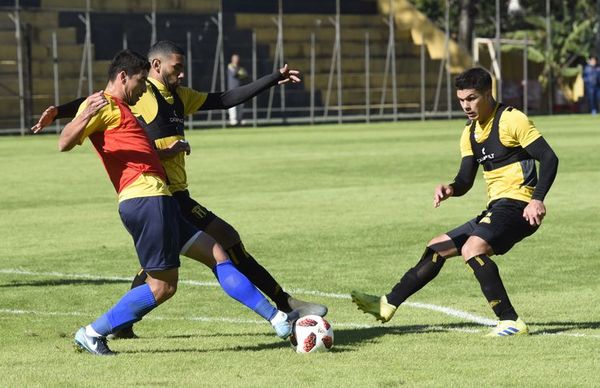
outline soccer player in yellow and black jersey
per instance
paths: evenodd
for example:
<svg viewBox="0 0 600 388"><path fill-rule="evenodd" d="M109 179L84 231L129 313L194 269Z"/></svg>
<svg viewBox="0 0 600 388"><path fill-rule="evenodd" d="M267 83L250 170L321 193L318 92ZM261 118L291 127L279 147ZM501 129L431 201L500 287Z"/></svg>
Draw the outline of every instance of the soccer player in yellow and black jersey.
<svg viewBox="0 0 600 388"><path fill-rule="evenodd" d="M487 336L511 336L529 333L526 324L517 314L509 299L501 279L498 268L490 256L505 254L517 243L537 230L546 214L544 199L554 180L558 165L558 158L532 122L521 112L516 109L497 103L492 95L492 80L488 72L480 68L472 68L459 75L455 81L458 99L469 120L461 136L460 146L462 159L458 173L453 183L438 185L434 193L434 208L447 198L465 195L473 185L478 167L482 166L488 197L487 207L482 213L460 226L430 240L420 261L404 275L388 294L379 297L353 290L352 298L360 310L373 315L383 322L389 321L400 304L436 277L447 259L461 255L468 266L472 269L484 295L499 320L498 324ZM540 165L539 179L536 170L536 159Z"/></svg>
<svg viewBox="0 0 600 388"><path fill-rule="evenodd" d="M238 233L232 226L189 196L185 164L185 155L190 153L190 145L185 141L184 126L184 117L199 110L226 109L245 101L275 85L289 82L294 83L300 82L298 70L288 69L287 65L275 72L246 85L223 92L207 93L194 90L180 85L184 77L185 52L171 41L159 41L149 49L148 58L151 64L147 84L147 90L131 108L132 112L137 116L158 152L167 175L169 188L177 202L185 218L191 223L212 236L222 245L237 268L245 275L283 311L297 310L300 315L314 314L324 316L327 312L326 306L302 301L292 297L284 290L265 268L261 266L245 248ZM75 109L81 103L82 98L58 107L49 107L32 130L38 132L55 118L72 117ZM145 283L146 275L144 271L140 271L133 281L132 288ZM132 337L133 333L129 328L125 328L116 336Z"/></svg>
<svg viewBox="0 0 600 388"><path fill-rule="evenodd" d="M120 217L134 241L140 264L147 275L146 283L129 291L109 310L92 323L76 332L75 342L78 347L96 355L114 355L106 343L106 336L138 321L156 307L173 296L177 288L179 260L180 254L212 265L219 283L226 293L270 322L279 337L285 338L291 334L293 317L277 310L231 262L223 248L210 236L185 220L167 187L167 177L152 143L129 107L137 101L146 89L145 83L149 65L145 57L126 49L116 55L109 68L109 80L104 93L97 93L81 105L75 119L65 126L59 137L59 151L69 151L89 137L118 195Z"/></svg>

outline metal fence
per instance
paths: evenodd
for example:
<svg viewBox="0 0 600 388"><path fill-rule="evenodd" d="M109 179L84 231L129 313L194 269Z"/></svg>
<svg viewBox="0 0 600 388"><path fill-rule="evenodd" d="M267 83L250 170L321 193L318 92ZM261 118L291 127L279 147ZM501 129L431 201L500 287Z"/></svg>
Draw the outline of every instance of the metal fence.
<svg viewBox="0 0 600 388"><path fill-rule="evenodd" d="M390 0L390 12L379 19L388 33L382 56L381 44L374 45L371 31L365 28L359 67L361 71L348 71L344 58L343 16L340 12L340 0L338 0L336 12L325 20L316 20L310 35L306 37L309 50L306 68L301 69L306 77L302 92L309 95L301 104L286 99L286 86L270 89L259 104L257 97L250 102L246 122L251 126L300 123L310 124L325 123L366 122L385 120L443 118L463 117L452 93L452 76L449 64L449 5L446 1L445 53L441 59L432 60L426 49L424 36L419 37L421 44L413 47L411 60L407 62L407 53L401 51L405 46L398 44L397 31L398 26L394 18L394 1ZM209 41L200 33L188 30L185 36L187 51L187 85L206 91L225 90L225 52L230 41L224 28L224 14L218 11L205 23L204 30L213 30ZM32 104L31 34L27 34L27 25L21 21L22 5L16 0L13 7L5 8L13 25L16 59L13 65L18 78L18 90L4 98L7 104L19 110L18 123L0 124L2 133L26 134L30 125L37 120L43 109ZM250 73L253 80L265 73L260 70L270 67L274 71L286 62L286 27L282 4L279 0L279 13L271 20L277 31L274 52L264 53L259 46L256 31L252 31L250 39L245 44L251 51ZM101 78L94 74L94 41L101 42L103 36L92 36L91 13L90 0L85 9L59 9L63 11L81 12L78 17L85 29L81 51L77 91L72 90L71 98L91 93ZM498 94L502 98L502 86L500 46L504 43L521 44L526 48L528 41L502 41L499 30L496 37L486 39L474 38L473 43L475 63L485 64L497 78ZM66 80L60 76L64 62L60 54L60 36L54 31L48 44L49 58L43 63L52 70L53 90L48 104L58 104L69 101ZM226 127L226 111L208 112L192 114L187 120L188 128ZM150 29L150 44L162 38L157 32L157 13L155 0L146 18ZM524 92L521 107L527 112L528 63L525 49L523 64L508 66L522 66ZM211 76L199 84L196 66L203 60L205 66L207 56L212 62ZM193 50L193 43L203 39L205 47L213 47L209 56ZM334 30L333 38L326 42L319 36L325 25ZM410 90L411 98L400 103L398 92ZM352 92L344 83L352 77L361 80L361 85L352 84ZM344 103L351 93L362 95L361 101ZM318 88L316 82L317 77L326 78L326 87ZM123 34L122 47L127 48L130 44L127 34ZM323 63L327 64L328 71L319 75L317 68L324 67ZM328 56L319 55L325 46ZM374 69L374 63L379 64L379 69ZM354 42L355 55L358 42ZM379 54L374 54L374 49L379 49Z"/></svg>

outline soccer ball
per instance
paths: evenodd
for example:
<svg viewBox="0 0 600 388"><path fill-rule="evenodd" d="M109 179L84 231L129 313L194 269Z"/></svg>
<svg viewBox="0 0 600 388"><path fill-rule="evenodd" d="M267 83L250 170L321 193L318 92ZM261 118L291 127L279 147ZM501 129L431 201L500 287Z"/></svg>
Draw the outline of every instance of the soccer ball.
<svg viewBox="0 0 600 388"><path fill-rule="evenodd" d="M334 336L332 327L326 319L316 315L308 315L298 319L295 324L293 332L290 338L290 342L297 353L306 353L325 352L330 350L333 346Z"/></svg>

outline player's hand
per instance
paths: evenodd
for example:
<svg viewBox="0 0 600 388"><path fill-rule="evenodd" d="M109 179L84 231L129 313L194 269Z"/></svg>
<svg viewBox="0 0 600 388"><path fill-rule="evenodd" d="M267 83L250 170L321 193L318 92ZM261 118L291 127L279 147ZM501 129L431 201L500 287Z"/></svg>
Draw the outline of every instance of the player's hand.
<svg viewBox="0 0 600 388"><path fill-rule="evenodd" d="M440 206L441 202L445 200L453 195L453 190L452 186L443 184L441 184L435 187L434 196L433 206L436 208Z"/></svg>
<svg viewBox="0 0 600 388"><path fill-rule="evenodd" d="M281 74L281 77L278 83L279 84L284 84L289 82L294 83L300 83L301 81L300 75L300 71L292 69L289 69L287 64L286 64L281 68L279 70Z"/></svg>
<svg viewBox="0 0 600 388"><path fill-rule="evenodd" d="M541 225L543 219L546 213L546 209L544 203L539 200L532 199L526 207L523 212L523 218L531 224L529 225Z"/></svg>
<svg viewBox="0 0 600 388"><path fill-rule="evenodd" d="M82 114L86 115L90 117L94 116L100 109L108 104L108 101L105 96L103 90L94 93L89 96L86 100L86 107L82 113Z"/></svg>
<svg viewBox="0 0 600 388"><path fill-rule="evenodd" d="M58 113L58 109L54 106L49 106L42 114L38 121L31 129L33 133L37 133L41 132L44 128L52 123Z"/></svg>
<svg viewBox="0 0 600 388"><path fill-rule="evenodd" d="M189 144L186 140L181 139L174 142L168 147L169 153L172 156L176 154L181 152L185 152L188 156L191 152L191 148Z"/></svg>

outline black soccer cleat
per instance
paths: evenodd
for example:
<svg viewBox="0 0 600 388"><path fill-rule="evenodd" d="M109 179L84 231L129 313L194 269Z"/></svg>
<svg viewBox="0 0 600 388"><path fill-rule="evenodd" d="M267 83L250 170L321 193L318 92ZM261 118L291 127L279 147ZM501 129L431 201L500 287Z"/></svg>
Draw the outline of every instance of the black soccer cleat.
<svg viewBox="0 0 600 388"><path fill-rule="evenodd" d="M292 310L294 310L298 315L298 317L301 317L309 315L317 315L323 317L327 314L328 308L324 305L303 301L295 298L291 296L289 296L287 301Z"/></svg>
<svg viewBox="0 0 600 388"><path fill-rule="evenodd" d="M115 332L108 335L107 337L109 340L120 339L135 339L140 338L134 333L133 328L133 326L128 326L130 327L125 327Z"/></svg>

